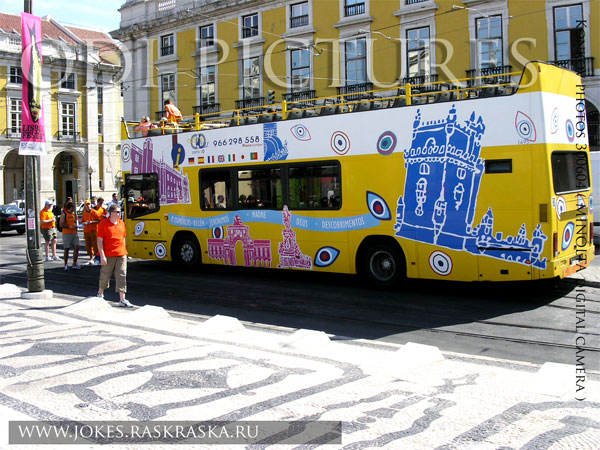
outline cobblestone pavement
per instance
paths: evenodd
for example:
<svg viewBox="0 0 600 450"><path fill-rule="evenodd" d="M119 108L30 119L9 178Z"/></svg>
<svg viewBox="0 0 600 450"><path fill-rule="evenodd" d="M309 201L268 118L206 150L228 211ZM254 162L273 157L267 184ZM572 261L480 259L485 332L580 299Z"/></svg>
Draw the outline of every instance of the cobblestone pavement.
<svg viewBox="0 0 600 450"><path fill-rule="evenodd" d="M164 309L152 306L130 309L118 308L101 299L89 298L77 303L61 298L30 300L5 290L0 306L0 448L8 448L8 420L74 421L81 424L91 421L341 421L342 443L319 447L351 449L378 448L403 449L600 449L600 382L589 371L578 392L575 367L555 364L537 365L439 352L436 348L412 344L400 346L363 341L331 341L323 332L268 330L219 315L203 323L170 316ZM305 445L270 444L286 437L302 437L303 428L290 426L272 439L246 448L316 448L324 436L308 436ZM102 448L174 448L170 445L106 445ZM183 448L245 448L222 443L216 446L190 445ZM45 445L39 448L95 448L92 442L82 446Z"/></svg>

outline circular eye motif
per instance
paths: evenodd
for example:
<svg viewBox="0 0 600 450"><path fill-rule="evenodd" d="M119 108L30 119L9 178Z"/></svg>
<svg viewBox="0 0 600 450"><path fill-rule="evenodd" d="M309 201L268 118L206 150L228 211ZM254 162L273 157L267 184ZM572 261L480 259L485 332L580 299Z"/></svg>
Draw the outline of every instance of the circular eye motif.
<svg viewBox="0 0 600 450"><path fill-rule="evenodd" d="M293 136L297 139L301 141L306 141L311 140L311 136L308 129L304 125L298 124L291 128L290 130Z"/></svg>
<svg viewBox="0 0 600 450"><path fill-rule="evenodd" d="M145 227L145 222L139 222L135 225L134 234L136 236L140 236L142 233Z"/></svg>
<svg viewBox="0 0 600 450"><path fill-rule="evenodd" d="M554 134L558 131L559 125L559 112L557 108L556 107L553 111L551 118L551 133Z"/></svg>
<svg viewBox="0 0 600 450"><path fill-rule="evenodd" d="M326 267L330 265L335 261L338 256L340 252L338 249L331 247L322 247L316 253L314 261L316 266L321 267Z"/></svg>
<svg viewBox="0 0 600 450"><path fill-rule="evenodd" d="M341 131L337 131L332 134L331 141L331 146L334 151L339 154L342 155L346 154L350 148L350 141L347 135Z"/></svg>
<svg viewBox="0 0 600 450"><path fill-rule="evenodd" d="M165 245L162 243L157 243L154 249L154 253L157 258L162 259L166 256L167 251Z"/></svg>
<svg viewBox="0 0 600 450"><path fill-rule="evenodd" d="M395 134L391 131L387 131L382 133L378 139L377 144L377 149L380 154L385 155L389 155L393 152L395 148L397 143L397 139Z"/></svg>
<svg viewBox="0 0 600 450"><path fill-rule="evenodd" d="M380 220L391 220L391 212L387 204L384 199L380 196L372 192L367 191L367 202L370 213L376 218Z"/></svg>
<svg viewBox="0 0 600 450"><path fill-rule="evenodd" d="M536 132L535 127L532 120L525 114L519 111L516 116L515 121L515 125L517 132L521 138L531 142L534 142L536 139Z"/></svg>
<svg viewBox="0 0 600 450"><path fill-rule="evenodd" d="M570 119L566 121L566 131L569 142L573 142L575 133L574 132L574 126L571 120Z"/></svg>
<svg viewBox="0 0 600 450"><path fill-rule="evenodd" d="M450 256L440 251L436 251L431 254L429 258L429 262L430 266L434 272L442 276L446 276L450 274L452 270L452 261Z"/></svg>
<svg viewBox="0 0 600 450"><path fill-rule="evenodd" d="M567 208L566 202L564 197L561 196L557 198L556 205L556 211L558 219L560 220L561 218L562 213L566 212Z"/></svg>
<svg viewBox="0 0 600 450"><path fill-rule="evenodd" d="M212 229L212 237L216 239L222 239L224 235L224 230L222 226L220 227L216 227Z"/></svg>
<svg viewBox="0 0 600 450"><path fill-rule="evenodd" d="M121 153L122 160L123 162L127 162L130 160L131 156L131 150L129 145L126 144L122 146Z"/></svg>
<svg viewBox="0 0 600 450"><path fill-rule="evenodd" d="M562 251L564 251L568 249L572 241L574 233L574 223L572 222L568 222L570 223L567 223L563 232L562 244L561 247Z"/></svg>

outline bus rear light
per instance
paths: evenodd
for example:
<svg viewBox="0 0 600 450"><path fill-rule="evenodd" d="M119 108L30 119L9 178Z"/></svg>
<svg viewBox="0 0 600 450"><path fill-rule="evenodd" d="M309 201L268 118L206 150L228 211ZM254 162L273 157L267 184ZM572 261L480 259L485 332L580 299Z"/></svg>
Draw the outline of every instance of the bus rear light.
<svg viewBox="0 0 600 450"><path fill-rule="evenodd" d="M554 232L553 235L553 253L554 257L557 257L559 252L558 251L558 232Z"/></svg>

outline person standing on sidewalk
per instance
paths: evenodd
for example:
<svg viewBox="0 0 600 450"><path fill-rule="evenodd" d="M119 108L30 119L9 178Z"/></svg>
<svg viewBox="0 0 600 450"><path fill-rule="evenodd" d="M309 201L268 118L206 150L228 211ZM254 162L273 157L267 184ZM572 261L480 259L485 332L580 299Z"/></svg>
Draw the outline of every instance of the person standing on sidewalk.
<svg viewBox="0 0 600 450"><path fill-rule="evenodd" d="M92 209L90 200L85 200L84 205L84 211L82 217L82 223L84 226L84 238L87 252L90 256L90 259L87 265L94 265L95 257L98 253L97 236L97 228L101 220L96 210ZM98 266L100 263L98 259Z"/></svg>
<svg viewBox="0 0 600 450"><path fill-rule="evenodd" d="M61 214L60 223L62 228L64 253L64 270L69 271L68 263L69 255L69 250L73 247L73 263L72 268L77 270L81 268L77 262L78 260L79 245L78 228L78 221L77 216L74 211L75 208L73 202L67 202L65 205L65 211Z"/></svg>
<svg viewBox="0 0 600 450"><path fill-rule="evenodd" d="M126 288L127 262L127 253L125 240L126 236L126 228L124 222L120 219L121 209L119 205L113 204L108 208L108 219L102 220L98 226L98 244L102 267L100 275L98 297L103 298L103 291L109 287L111 275L115 276L115 289L119 294L119 305L130 308L134 306L125 298Z"/></svg>
<svg viewBox="0 0 600 450"><path fill-rule="evenodd" d="M47 200L44 207L40 212L40 226L45 242L45 261L52 261L54 260L59 261L62 259L56 255L57 233L55 216L52 211L53 202ZM52 247L52 257L49 256L49 252L50 244Z"/></svg>

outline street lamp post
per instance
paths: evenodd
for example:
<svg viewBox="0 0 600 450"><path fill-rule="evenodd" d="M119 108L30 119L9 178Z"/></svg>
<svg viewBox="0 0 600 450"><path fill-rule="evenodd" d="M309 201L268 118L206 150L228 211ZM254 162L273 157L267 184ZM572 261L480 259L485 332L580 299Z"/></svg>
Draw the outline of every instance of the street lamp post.
<svg viewBox="0 0 600 450"><path fill-rule="evenodd" d="M89 179L89 191L90 193L89 198L91 199L93 195L92 188L92 174L94 171L92 167L90 166L87 171L88 171Z"/></svg>

